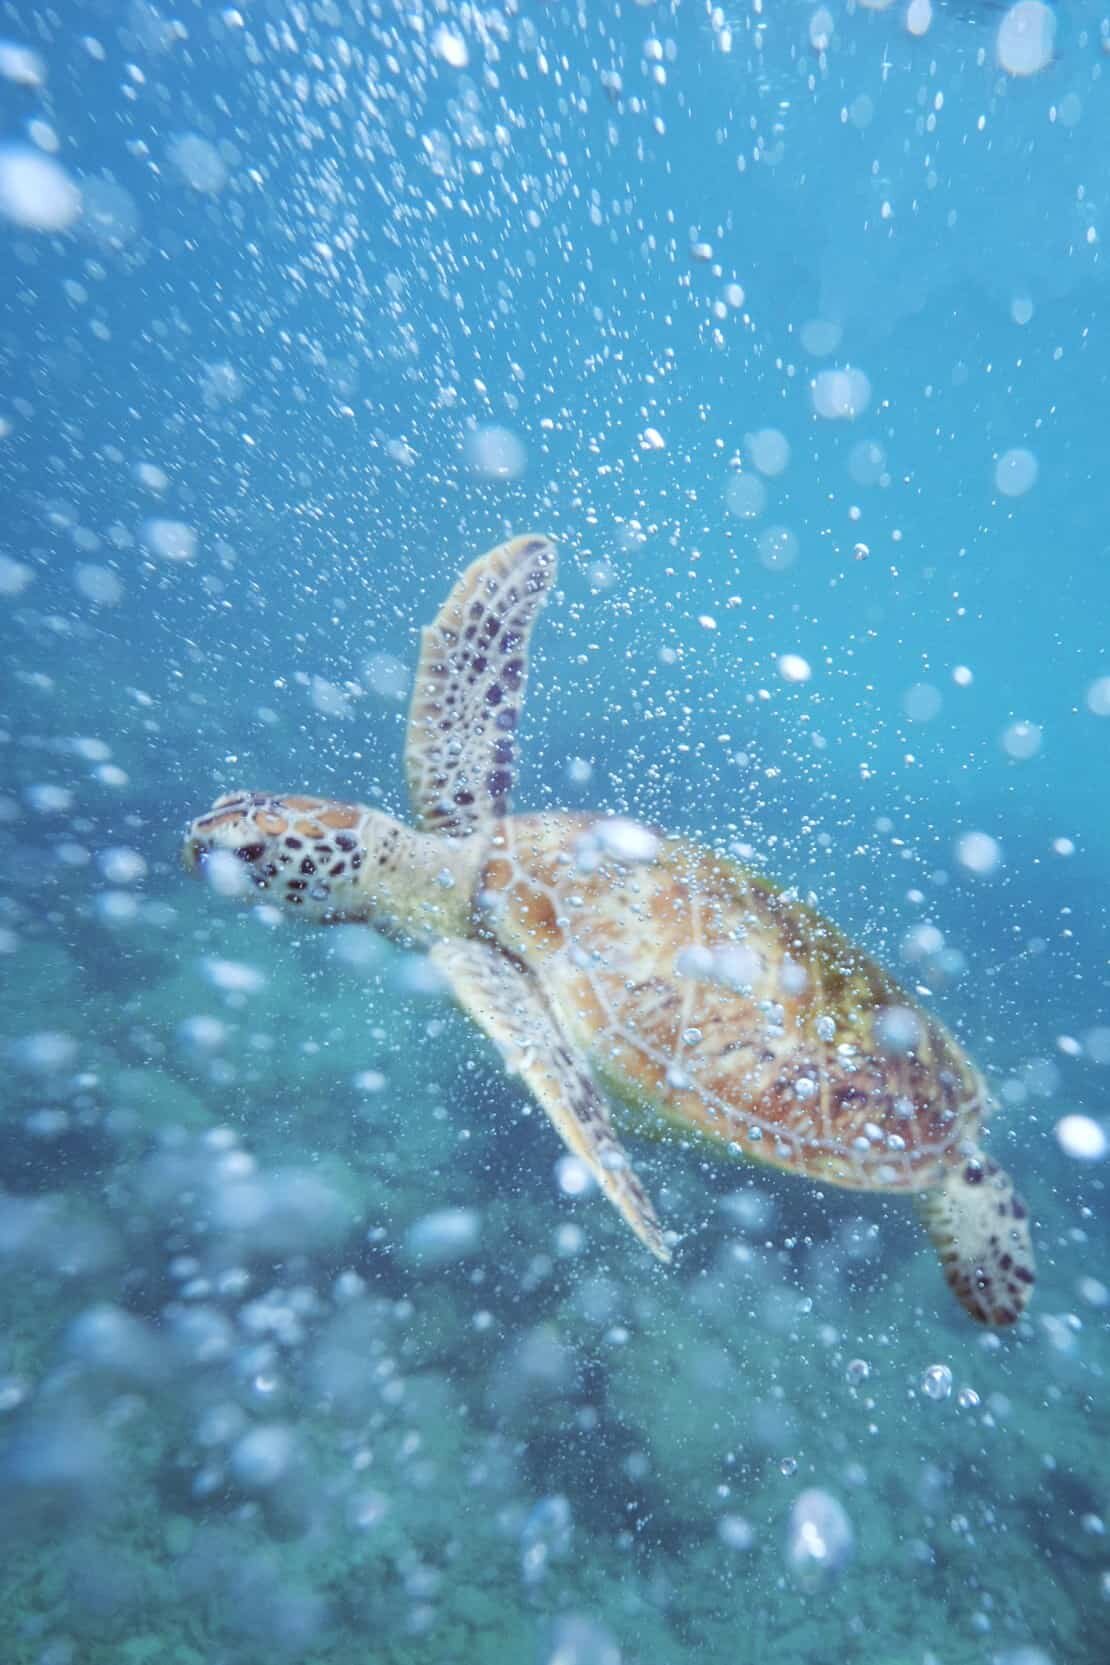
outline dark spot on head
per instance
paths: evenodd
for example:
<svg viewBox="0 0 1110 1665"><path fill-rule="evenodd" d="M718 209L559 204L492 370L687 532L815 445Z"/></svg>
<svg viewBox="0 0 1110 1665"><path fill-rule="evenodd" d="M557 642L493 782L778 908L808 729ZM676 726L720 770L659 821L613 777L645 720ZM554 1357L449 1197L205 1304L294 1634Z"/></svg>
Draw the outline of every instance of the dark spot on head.
<svg viewBox="0 0 1110 1665"><path fill-rule="evenodd" d="M499 729L508 731L515 728L518 718L517 710L511 706L505 706L498 712L494 725Z"/></svg>
<svg viewBox="0 0 1110 1665"><path fill-rule="evenodd" d="M301 839L293 835L289 835L284 840L286 848L295 850L302 848L303 842Z"/></svg>
<svg viewBox="0 0 1110 1665"><path fill-rule="evenodd" d="M335 842L338 849L346 853L353 851L356 847L356 840L348 834L342 833L337 834Z"/></svg>
<svg viewBox="0 0 1110 1665"><path fill-rule="evenodd" d="M1015 1268L1014 1275L1016 1279L1025 1284L1030 1285L1035 1282L1035 1275L1031 1268L1024 1265L1020 1265Z"/></svg>
<svg viewBox="0 0 1110 1665"><path fill-rule="evenodd" d="M338 876L345 872L346 868L346 861L343 859L338 859L329 869L329 876Z"/></svg>
<svg viewBox="0 0 1110 1665"><path fill-rule="evenodd" d="M287 882L286 887L288 891L293 892L302 891L307 888L306 881L297 879L292 879Z"/></svg>
<svg viewBox="0 0 1110 1665"><path fill-rule="evenodd" d="M982 1166L978 1163L974 1162L970 1162L966 1165L963 1176L965 1181L968 1185L977 1185L982 1182L984 1175Z"/></svg>
<svg viewBox="0 0 1110 1665"><path fill-rule="evenodd" d="M453 802L460 807L467 807L473 804L474 800L473 794L465 790L460 790L453 795Z"/></svg>
<svg viewBox="0 0 1110 1665"><path fill-rule="evenodd" d="M257 862L265 854L265 845L261 843L242 845L235 852L236 856L241 860L247 863Z"/></svg>
<svg viewBox="0 0 1110 1665"><path fill-rule="evenodd" d="M491 797L497 798L507 793L512 785L512 777L509 771L505 769L496 769L490 773L487 782L487 789Z"/></svg>
<svg viewBox="0 0 1110 1665"><path fill-rule="evenodd" d="M503 698L503 692L500 686L496 682L487 687L485 695L485 700L488 705L493 706L500 704Z"/></svg>
<svg viewBox="0 0 1110 1665"><path fill-rule="evenodd" d="M351 867L352 871L356 871L361 867L363 859L363 853L356 851L351 858Z"/></svg>
<svg viewBox="0 0 1110 1665"><path fill-rule="evenodd" d="M1027 1217L1028 1210L1021 1198L1015 1195L1012 1200L1011 1205L1011 1213L1013 1218L1020 1221L1024 1221Z"/></svg>
<svg viewBox="0 0 1110 1665"><path fill-rule="evenodd" d="M313 875L317 872L316 865L310 857L306 856L300 863L300 872L305 875Z"/></svg>

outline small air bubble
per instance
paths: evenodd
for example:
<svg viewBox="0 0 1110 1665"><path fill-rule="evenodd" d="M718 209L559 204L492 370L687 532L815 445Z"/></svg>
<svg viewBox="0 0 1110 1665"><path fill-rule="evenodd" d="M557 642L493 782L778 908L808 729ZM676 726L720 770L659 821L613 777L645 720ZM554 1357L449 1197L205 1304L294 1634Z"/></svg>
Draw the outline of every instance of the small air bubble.
<svg viewBox="0 0 1110 1665"><path fill-rule="evenodd" d="M1029 491L1036 482L1039 470L1036 457L1027 449L1018 447L1008 450L998 459L995 469L995 486L1003 496L1014 497L1023 495Z"/></svg>
<svg viewBox="0 0 1110 1665"><path fill-rule="evenodd" d="M788 683L799 684L807 682L812 678L812 669L808 661L803 657L795 653L787 653L780 656L778 660L778 668L780 676Z"/></svg>
<svg viewBox="0 0 1110 1665"><path fill-rule="evenodd" d="M466 42L461 36L445 26L441 26L434 35L432 45L436 55L452 68L462 69L469 64L469 54Z"/></svg>
<svg viewBox="0 0 1110 1665"><path fill-rule="evenodd" d="M951 1395L953 1382L952 1373L949 1367L943 1364L936 1364L927 1368L922 1377L920 1385L921 1391L927 1398L936 1401L946 1400Z"/></svg>
<svg viewBox="0 0 1110 1665"><path fill-rule="evenodd" d="M958 839L955 852L958 861L968 872L984 877L992 875L998 868L1002 860L1001 847L995 839L984 832L975 831L964 834Z"/></svg>

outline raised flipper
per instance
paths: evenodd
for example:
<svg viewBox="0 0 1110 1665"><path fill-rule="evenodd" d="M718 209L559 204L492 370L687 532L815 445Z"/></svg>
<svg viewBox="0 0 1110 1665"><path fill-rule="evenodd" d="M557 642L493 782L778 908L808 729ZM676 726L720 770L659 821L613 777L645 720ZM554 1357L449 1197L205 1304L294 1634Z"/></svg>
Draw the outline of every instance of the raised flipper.
<svg viewBox="0 0 1110 1665"><path fill-rule="evenodd" d="M1028 1301L1034 1281L1034 1257L1026 1207L1006 1172L977 1149L949 1171L938 1186L922 1195L920 1207L927 1229L938 1252L946 1280L962 1306L978 1321L995 1327L1015 1323Z"/></svg>
<svg viewBox="0 0 1110 1665"><path fill-rule="evenodd" d="M549 538L534 533L512 539L475 560L459 579L432 626L422 630L420 658L410 709L405 752L405 763L414 819L425 830L462 838L508 813L515 755L514 737L525 692L530 634L556 573L556 548Z"/></svg>
<svg viewBox="0 0 1110 1665"><path fill-rule="evenodd" d="M653 1208L613 1130L605 1102L573 1040L567 1036L544 995L539 979L494 947L472 940L453 939L438 943L431 951L432 961L447 978L460 1005L496 1043L510 1072L519 1073L571 1151L586 1164L607 1196L644 1244L663 1262L672 1259Z"/></svg>

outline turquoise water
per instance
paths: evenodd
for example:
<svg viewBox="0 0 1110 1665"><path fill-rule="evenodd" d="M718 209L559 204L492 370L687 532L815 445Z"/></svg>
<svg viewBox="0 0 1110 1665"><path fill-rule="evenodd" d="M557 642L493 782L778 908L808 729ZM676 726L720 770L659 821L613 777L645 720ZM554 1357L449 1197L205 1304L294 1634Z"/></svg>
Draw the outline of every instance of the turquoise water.
<svg viewBox="0 0 1110 1665"><path fill-rule="evenodd" d="M1110 667L1106 519L1109 32L1098 6L574 5L257 4L7 7L0 18L0 419L3 792L0 796L3 1118L0 1128L0 1658L4 1665L507 1662L547 1665L825 1665L1095 1665L1107 1658L1107 1226ZM355 927L313 932L226 902L179 871L183 826L236 787L331 793L406 813L401 747L416 640L466 561L512 532L538 527L558 539L561 577L536 635L516 805L604 809L730 846L825 909L957 1030L999 1101L987 1137L1031 1203L1039 1259L1035 1299L1012 1332L982 1332L950 1298L910 1206L630 1138L634 1160L680 1243L671 1269L652 1263L415 954Z"/></svg>

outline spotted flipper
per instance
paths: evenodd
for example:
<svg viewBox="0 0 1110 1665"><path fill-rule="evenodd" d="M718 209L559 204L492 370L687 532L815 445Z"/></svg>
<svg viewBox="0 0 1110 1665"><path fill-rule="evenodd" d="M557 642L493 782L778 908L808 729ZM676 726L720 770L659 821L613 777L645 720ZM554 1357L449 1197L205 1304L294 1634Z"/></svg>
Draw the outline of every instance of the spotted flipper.
<svg viewBox="0 0 1110 1665"><path fill-rule="evenodd" d="M514 538L476 559L461 577L432 625L422 631L420 658L410 710L405 751L406 770L414 818L423 829L461 838L507 814L514 773L515 735L525 692L530 634L556 573L555 545L548 538L535 534Z"/></svg>
<svg viewBox="0 0 1110 1665"><path fill-rule="evenodd" d="M980 1151L976 1151L948 1171L939 1186L922 1195L921 1210L928 1232L937 1250L947 1282L961 1304L979 1322L993 1326L1004 1326L1017 1321L1031 1294L1034 1281L1034 1258L1027 1211L1007 1174Z"/></svg>
<svg viewBox="0 0 1110 1665"><path fill-rule="evenodd" d="M460 1005L496 1043L509 1070L521 1076L570 1150L589 1168L604 1192L644 1244L663 1262L672 1259L651 1203L634 1172L614 1132L604 1100L590 1075L589 1066L565 1032L544 996L539 980L497 949L472 940L454 939L438 943L430 952L434 964L446 976Z"/></svg>

